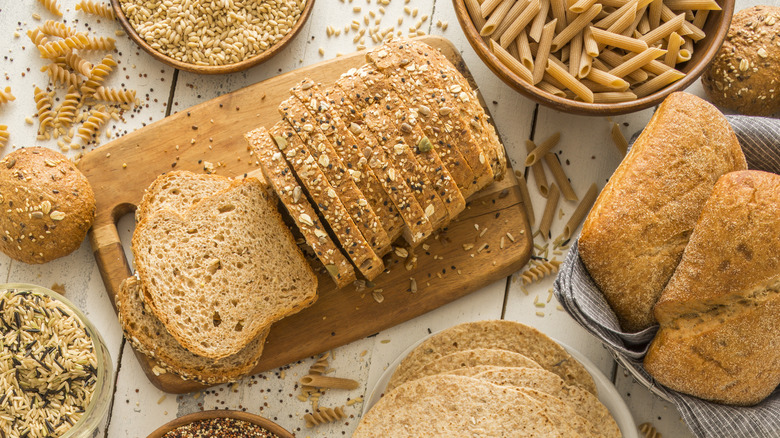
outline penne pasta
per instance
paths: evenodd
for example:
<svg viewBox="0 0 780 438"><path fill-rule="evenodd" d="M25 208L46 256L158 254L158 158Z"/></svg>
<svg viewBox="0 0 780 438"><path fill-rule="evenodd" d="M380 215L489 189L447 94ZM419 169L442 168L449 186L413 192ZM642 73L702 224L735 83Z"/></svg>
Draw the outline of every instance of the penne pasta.
<svg viewBox="0 0 780 438"><path fill-rule="evenodd" d="M595 27L591 27L590 29L595 40L600 44L620 48L637 53L642 52L648 49L648 44L644 41L599 29Z"/></svg>
<svg viewBox="0 0 780 438"><path fill-rule="evenodd" d="M613 122L611 130L611 136L617 148L622 155L625 156L628 150L628 142L620 129L619 125Z"/></svg>
<svg viewBox="0 0 780 438"><path fill-rule="evenodd" d="M631 4L630 8L621 16L610 26L606 30L609 32L620 34L630 26L635 21L637 13L637 4Z"/></svg>
<svg viewBox="0 0 780 438"><path fill-rule="evenodd" d="M530 4L530 0L519 0L514 4L506 15L502 20L491 36L494 39L498 40L500 37L509 27L517 18L526 7Z"/></svg>
<svg viewBox="0 0 780 438"><path fill-rule="evenodd" d="M525 162L525 166L529 167L535 164L541 160L544 155L549 152L551 148L555 147L560 139L560 133L556 132L549 137L545 140L527 155Z"/></svg>
<svg viewBox="0 0 780 438"><path fill-rule="evenodd" d="M543 80L536 84L537 87L546 92L555 96L560 97L565 97L566 95L561 89L555 86L550 83Z"/></svg>
<svg viewBox="0 0 780 438"><path fill-rule="evenodd" d="M539 228L540 235L546 242L550 237L550 230L553 218L556 211L560 195L559 189L554 182L550 187L549 193L543 214L541 220Z"/></svg>
<svg viewBox="0 0 780 438"><path fill-rule="evenodd" d="M546 71L548 73L564 85L564 87L572 91L576 95L584 101L589 103L593 103L593 92L586 87L578 80L573 76L569 74L567 70L561 67L550 59L548 59Z"/></svg>
<svg viewBox="0 0 780 438"><path fill-rule="evenodd" d="M583 78L589 75L592 68L592 63L593 57L587 54L586 50L583 48L581 55L580 63L578 69L577 74L577 78Z"/></svg>
<svg viewBox="0 0 780 438"><path fill-rule="evenodd" d="M648 17L645 13L641 18L637 26L636 32L633 37L638 38L650 32L651 28L649 22Z"/></svg>
<svg viewBox="0 0 780 438"><path fill-rule="evenodd" d="M465 5L475 27L478 31L482 29L486 22L485 18L481 14L481 9L480 4L478 0L464 0Z"/></svg>
<svg viewBox="0 0 780 438"><path fill-rule="evenodd" d="M526 66L530 71L534 72L534 65L533 58L527 34L525 30L522 30L516 41L516 47L519 55L518 58L524 66Z"/></svg>
<svg viewBox="0 0 780 438"><path fill-rule="evenodd" d="M685 74L675 69L671 69L664 72L634 89L635 94L640 98L648 95L668 85L685 77Z"/></svg>
<svg viewBox="0 0 780 438"><path fill-rule="evenodd" d="M532 172L539 192L544 198L548 198L548 184L544 169L541 162L538 162L531 166ZM536 147L535 143L531 140L526 140L526 148L528 152L533 151Z"/></svg>
<svg viewBox="0 0 780 438"><path fill-rule="evenodd" d="M531 0L530 4L522 12L518 17L501 36L499 41L502 47L506 48L516 39L519 34L533 18L537 15L540 10L541 6L540 0Z"/></svg>
<svg viewBox="0 0 780 438"><path fill-rule="evenodd" d="M637 54L609 71L609 73L619 77L623 77L632 72L641 68L660 56L664 55L667 51L657 48L649 48Z"/></svg>
<svg viewBox="0 0 780 438"><path fill-rule="evenodd" d="M595 93L599 93L621 91L614 88L600 84L594 82L586 78L587 79L581 79L581 82L590 90Z"/></svg>
<svg viewBox="0 0 780 438"><path fill-rule="evenodd" d="M316 374L307 374L298 381L302 385L320 388L343 389L354 389L358 388L359 384L357 381L351 379L332 377Z"/></svg>
<svg viewBox="0 0 780 438"><path fill-rule="evenodd" d="M579 200L575 193L568 178L565 173L556 154L552 152L548 152L544 155L544 159L553 176L556 181L560 191L566 200L574 201Z"/></svg>
<svg viewBox="0 0 780 438"><path fill-rule="evenodd" d="M626 61L630 57L623 57L616 53L610 50L605 50L601 52L599 59L610 65L605 69L608 71ZM637 70L633 72L628 74L628 78L636 82L642 82L648 79L648 73L642 70ZM603 68L600 65L599 68Z"/></svg>
<svg viewBox="0 0 780 438"><path fill-rule="evenodd" d="M634 5L638 5L638 0L632 0L627 2L627 3L605 17L596 22L593 26L603 29L607 29L610 27L630 10Z"/></svg>
<svg viewBox="0 0 780 438"><path fill-rule="evenodd" d="M596 0L579 0L568 8L568 10L573 13L580 14L587 10L596 3Z"/></svg>
<svg viewBox="0 0 780 438"><path fill-rule="evenodd" d="M607 92L594 93L594 103L613 103L631 101L637 99L637 95L632 92L628 91L622 92L612 91Z"/></svg>
<svg viewBox="0 0 780 438"><path fill-rule="evenodd" d="M550 0L540 0L540 8L539 12L532 22L530 29L528 33L529 38L538 43L540 40L543 28L546 23L547 17L550 7Z"/></svg>
<svg viewBox="0 0 780 438"><path fill-rule="evenodd" d="M672 10L711 10L720 11L721 7L717 3L715 0L666 0L664 3Z"/></svg>
<svg viewBox="0 0 780 438"><path fill-rule="evenodd" d="M622 78L614 75L602 70L594 68L591 69L587 79L610 88L609 92L617 90L624 91L628 89L629 83Z"/></svg>
<svg viewBox="0 0 780 438"><path fill-rule="evenodd" d="M481 16L486 19L502 2L504 0L485 0L481 3L480 10Z"/></svg>
<svg viewBox="0 0 780 438"><path fill-rule="evenodd" d="M534 59L533 82L535 84L539 83L543 78L546 69L547 61L550 53L550 49L555 30L557 23L557 19L554 19L544 26L536 56Z"/></svg>
<svg viewBox="0 0 780 438"><path fill-rule="evenodd" d="M496 42L491 39L490 44L491 50L496 57L519 77L526 82L533 84L533 79L532 72L521 63L518 59L513 56Z"/></svg>
<svg viewBox="0 0 780 438"><path fill-rule="evenodd" d="M684 41L682 37L676 32L672 32L669 36L667 47L667 52L664 58L664 63L670 67L674 67L678 61L678 53Z"/></svg>
<svg viewBox="0 0 780 438"><path fill-rule="evenodd" d="M595 4L585 12L579 15L557 35L553 39L551 48L552 52L556 52L562 49L564 45L570 41L573 37L584 29L601 10L602 6L599 3Z"/></svg>
<svg viewBox="0 0 780 438"><path fill-rule="evenodd" d="M682 32L678 32L682 36L688 36L694 40L694 41L698 41L704 38L705 35L703 31L691 23L687 21L683 23ZM663 4L661 12L661 20L665 22L672 19L677 15L665 4Z"/></svg>
<svg viewBox="0 0 780 438"><path fill-rule="evenodd" d="M642 8L638 10L636 16L634 20L626 29L621 32L622 35L627 36L633 37L634 33L647 9L648 8Z"/></svg>
<svg viewBox="0 0 780 438"><path fill-rule="evenodd" d="M656 28L660 26L661 20L661 13L663 5L663 0L653 0L648 7L648 17L649 23L651 28Z"/></svg>
<svg viewBox="0 0 780 438"><path fill-rule="evenodd" d="M565 28L567 24L567 20L566 11L567 4L566 0L550 0L551 6L552 17L557 20L556 28L556 32L561 32Z"/></svg>
<svg viewBox="0 0 780 438"><path fill-rule="evenodd" d="M576 78L579 74L579 69L582 53L583 39L582 32L574 37L571 41L570 46L569 69L569 73Z"/></svg>
<svg viewBox="0 0 780 438"><path fill-rule="evenodd" d="M672 19L666 22L662 25L646 33L638 39L650 45L669 36L671 33L680 29L685 20L684 14L679 14Z"/></svg>
<svg viewBox="0 0 780 438"><path fill-rule="evenodd" d="M703 9L697 11L694 18L691 23L695 27L700 29L703 28L709 15L710 10Z"/></svg>
<svg viewBox="0 0 780 438"><path fill-rule="evenodd" d="M594 182L588 190L570 217L563 229L562 238L563 241L570 239L573 235L574 231L579 227L592 207L596 200L598 195L598 188Z"/></svg>
<svg viewBox="0 0 780 438"><path fill-rule="evenodd" d="M533 205L531 201L526 179L521 175L517 175L517 180L519 188L524 209L530 225L533 230L535 222L535 218Z"/></svg>
<svg viewBox="0 0 780 438"><path fill-rule="evenodd" d="M490 36L496 29L500 23L506 16L515 1L516 0L503 0L487 18L487 21L480 31L480 35L485 36Z"/></svg>
<svg viewBox="0 0 780 438"><path fill-rule="evenodd" d="M583 33L584 48L587 54L592 57L598 57L599 53L598 43L596 41L593 37L591 30L590 32L590 27L586 27Z"/></svg>
<svg viewBox="0 0 780 438"><path fill-rule="evenodd" d="M651 62L641 68L644 71L655 75L659 75L667 71L673 69L662 62L656 60L652 60Z"/></svg>
<svg viewBox="0 0 780 438"><path fill-rule="evenodd" d="M676 61L678 63L682 63L686 62L690 60L692 56L692 54L689 50L689 49L683 47L678 51Z"/></svg>

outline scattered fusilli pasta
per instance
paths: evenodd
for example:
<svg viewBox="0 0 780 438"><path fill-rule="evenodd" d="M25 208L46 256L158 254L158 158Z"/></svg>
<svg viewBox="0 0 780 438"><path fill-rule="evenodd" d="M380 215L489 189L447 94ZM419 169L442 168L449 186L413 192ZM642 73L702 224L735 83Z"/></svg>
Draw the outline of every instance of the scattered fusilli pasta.
<svg viewBox="0 0 780 438"><path fill-rule="evenodd" d="M70 86L64 100L59 108L55 121L55 127L67 127L71 125L75 118L78 105L81 96L77 88L73 86Z"/></svg>
<svg viewBox="0 0 780 438"><path fill-rule="evenodd" d="M57 0L39 0L49 12L58 16L62 16L62 14L60 10L58 5Z"/></svg>
<svg viewBox="0 0 780 438"><path fill-rule="evenodd" d="M82 0L74 6L76 10L81 10L86 13L96 15L104 18L113 20L115 19L114 12L110 4L99 3L92 0Z"/></svg>
<svg viewBox="0 0 780 438"><path fill-rule="evenodd" d="M109 119L110 115L107 113L100 110L97 110L92 112L88 119L79 128L77 132L76 137L82 140L82 144L87 145L92 137L96 135L103 124Z"/></svg>
<svg viewBox="0 0 780 438"><path fill-rule="evenodd" d="M0 125L0 147L4 147L6 145L9 138L9 133L6 125Z"/></svg>
<svg viewBox="0 0 780 438"><path fill-rule="evenodd" d="M102 59L99 64L92 69L88 78L81 86L82 101L85 99L94 95L98 87L100 87L106 78L117 65L112 56L109 54Z"/></svg>
<svg viewBox="0 0 780 438"><path fill-rule="evenodd" d="M306 423L306 428L311 428L315 426L328 423L332 423L338 420L342 419L346 416L342 406L334 408L322 407L313 412L314 413L304 415L304 419Z"/></svg>
<svg viewBox="0 0 780 438"><path fill-rule="evenodd" d="M38 118L40 123L39 132L41 134L45 133L48 127L54 127L54 114L52 111L52 104L51 97L48 93L36 86L34 90L34 98L36 105Z"/></svg>
<svg viewBox="0 0 780 438"><path fill-rule="evenodd" d="M83 49L88 50L92 50L109 51L114 50L115 46L115 39L108 37L92 37L88 39L88 40Z"/></svg>
<svg viewBox="0 0 780 438"><path fill-rule="evenodd" d="M657 432L657 431L653 425L649 423L642 423L638 428L641 433L643 438L661 438L661 434Z"/></svg>
<svg viewBox="0 0 780 438"><path fill-rule="evenodd" d="M77 72L86 77L90 76L93 65L88 61L82 58L75 52L69 52L64 58L64 63L72 69Z"/></svg>
<svg viewBox="0 0 780 438"><path fill-rule="evenodd" d="M542 260L534 263L526 270L520 274L520 279L524 285L534 283L545 277L558 272L561 262L557 260Z"/></svg>
<svg viewBox="0 0 780 438"><path fill-rule="evenodd" d="M47 39L45 34L41 31L40 27L26 31L28 36L34 45L38 46L39 48L43 46L48 43L48 39Z"/></svg>
<svg viewBox="0 0 780 438"><path fill-rule="evenodd" d="M135 90L121 90L113 88L107 88L101 86L96 89L94 96L95 99L114 103L130 105L136 103L136 94Z"/></svg>
<svg viewBox="0 0 780 438"><path fill-rule="evenodd" d="M86 47L90 43L90 39L84 33L78 33L69 37L62 39L49 42L44 45L39 45L38 48L43 58L55 58L61 55L65 55L74 49L81 49Z"/></svg>
<svg viewBox="0 0 780 438"><path fill-rule="evenodd" d="M50 78L53 83L61 83L59 84L78 86L81 81L80 77L76 74L69 71L59 65L54 63L48 65L41 68L41 71L46 71Z"/></svg>
<svg viewBox="0 0 780 438"><path fill-rule="evenodd" d="M15 100L15 95L14 97L11 93L11 88L6 86L5 90L0 90L0 104Z"/></svg>
<svg viewBox="0 0 780 438"><path fill-rule="evenodd" d="M56 21L52 20L47 20L44 24L40 29L45 34L61 38L66 38L74 35L77 33L75 30L61 22ZM37 43L35 44L42 45Z"/></svg>

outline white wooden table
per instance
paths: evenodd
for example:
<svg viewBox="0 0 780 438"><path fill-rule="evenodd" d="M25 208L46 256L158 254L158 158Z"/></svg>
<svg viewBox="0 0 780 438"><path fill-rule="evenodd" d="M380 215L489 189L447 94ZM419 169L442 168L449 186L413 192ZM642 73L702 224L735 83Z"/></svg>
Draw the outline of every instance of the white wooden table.
<svg viewBox="0 0 780 438"><path fill-rule="evenodd" d="M243 409L272 419L300 437L349 436L360 418L361 403L347 407L348 421L306 430L302 418L311 405L298 400L296 382L308 370L313 358L205 391L181 396L164 394L149 383L122 335L87 241L74 254L41 266L24 265L0 254L0 282L28 282L48 287L63 286L67 296L83 309L105 338L115 365L116 389L110 415L95 436L117 437L143 437L164 423L182 415L203 409ZM651 422L665 437L691 437L673 406L656 397L634 382L612 359L610 354L552 301L543 308L534 305L534 298L545 301L552 286L552 277L528 287L526 296L515 276L485 286L470 295L413 320L332 351L334 375L353 378L362 383L358 389L346 392L329 391L320 401L323 406L343 405L349 398L367 397L382 373L402 351L428 333L465 321L503 318L526 323L575 348L590 358L615 385L631 410L636 424ZM523 140L530 138L540 140L559 130L563 136L556 150L577 192L581 195L593 181L601 188L622 158L609 138L610 121L560 113L534 104L501 82L482 63L464 37L449 0L393 0L386 8L381 28L393 25L406 35L409 28L425 15L429 16L420 29L427 33L444 35L460 48L496 121L511 160L519 170L526 154ZM284 72L355 50L354 32L336 37L326 37L326 26L343 27L355 19L361 21L370 10L379 14L377 0L317 0L310 20L288 48L267 63L242 73L215 77L179 72L152 59L125 36L117 37L119 67L106 84L111 86L137 89L142 105L106 127L110 134L121 135L196 104ZM10 85L18 100L0 107L0 124L7 124L12 135L8 145L0 152L4 155L18 147L38 145L59 149L55 141L36 141L36 125L25 124L25 117L34 117L33 84L43 87L49 82L46 74L38 71L44 63L24 32L52 17L38 1L0 2L0 73L0 89ZM112 38L120 25L75 11L75 0L60 0L67 23L81 29ZM613 117L627 137L642 129L652 114L652 109L629 115ZM128 243L134 224L130 215L119 222L122 241ZM529 183L536 212L541 212L545 201L534 189L532 175ZM737 10L759 3L754 0L737 0ZM576 204L563 201L561 207L568 216ZM553 237L561 231L565 219L555 221ZM416 19L404 12L404 7L419 9ZM687 90L703 97L699 83ZM362 7L361 13L353 13L354 5ZM40 21L33 18L34 12L43 17ZM764 2L778 5L778 0Z"/></svg>

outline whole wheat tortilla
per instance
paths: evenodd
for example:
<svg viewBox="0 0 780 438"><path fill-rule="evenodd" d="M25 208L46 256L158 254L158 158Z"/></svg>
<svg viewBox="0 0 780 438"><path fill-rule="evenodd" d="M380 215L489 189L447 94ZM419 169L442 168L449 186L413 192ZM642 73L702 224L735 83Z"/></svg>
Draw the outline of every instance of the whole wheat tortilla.
<svg viewBox="0 0 780 438"><path fill-rule="evenodd" d="M388 390L410 380L411 376L419 374L419 370L432 361L457 351L483 348L506 350L522 354L535 361L543 368L560 376L567 384L581 386L593 394L597 393L593 379L583 366L554 341L534 328L512 321L496 320L460 324L433 335L418 346L399 364L388 384Z"/></svg>
<svg viewBox="0 0 780 438"><path fill-rule="evenodd" d="M445 375L437 375L420 378L400 386L380 399L361 420L352 436L353 438L440 437L510 437L514 438L535 437L578 437L577 433L563 422L557 427L551 418L555 414L545 409L531 397L510 387L496 385L469 377Z"/></svg>
<svg viewBox="0 0 780 438"><path fill-rule="evenodd" d="M409 381L432 375L449 373L454 370L468 369L472 367L488 365L499 367L518 367L539 368L540 366L529 358L521 354L499 349L476 349L470 350L457 351L453 353L437 359L431 362L409 374ZM389 392L392 388L388 387L385 392Z"/></svg>

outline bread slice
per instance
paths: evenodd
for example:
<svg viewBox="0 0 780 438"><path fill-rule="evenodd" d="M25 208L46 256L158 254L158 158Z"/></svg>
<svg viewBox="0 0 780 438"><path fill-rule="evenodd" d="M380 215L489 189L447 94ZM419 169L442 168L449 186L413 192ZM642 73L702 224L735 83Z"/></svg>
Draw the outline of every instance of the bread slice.
<svg viewBox="0 0 780 438"><path fill-rule="evenodd" d="M294 130L285 122L278 122L270 130L271 135L284 158L293 170L297 178L329 228L356 268L369 280L376 278L384 270L384 265L381 259L371 248L369 244L361 234L335 191L330 185L308 150Z"/></svg>
<svg viewBox="0 0 780 438"><path fill-rule="evenodd" d="M121 325L126 339L133 345L134 349L151 358L165 370L188 380L194 380L209 385L224 383L234 381L252 371L261 356L266 338L270 328L265 329L236 354L217 360L195 355L180 345L155 315L145 305L139 279L130 277L122 282L115 300Z"/></svg>
<svg viewBox="0 0 780 438"><path fill-rule="evenodd" d="M306 242L340 289L356 280L354 268L338 248L321 223L313 207L309 202L286 161L279 151L270 134L265 128L259 128L246 134L245 137L262 170L264 177L268 181L302 234Z"/></svg>
<svg viewBox="0 0 780 438"><path fill-rule="evenodd" d="M405 222L403 237L411 246L416 246L428 237L433 231L432 225L425 214L420 204L415 197L413 191L407 183L403 173L395 164L385 152L384 148L380 146L376 137L367 129L363 129L363 122L360 111L339 87L331 87L324 92L327 103L333 111L341 116L349 130L358 141L357 147L367 161L368 165L378 178L389 197Z"/></svg>
<svg viewBox="0 0 780 438"><path fill-rule="evenodd" d="M363 193L367 201L377 215L383 228L392 242L403 234L404 222L398 210L389 197L375 173L368 165L368 161L361 152L360 142L347 128L341 116L333 110L322 93L319 86L311 79L307 78L289 91L304 104L324 133L347 172Z"/></svg>
<svg viewBox="0 0 780 438"><path fill-rule="evenodd" d="M466 78L439 52L423 42L403 39L399 39L371 51L367 56L372 63L382 70L388 65L381 60L389 53L394 53L404 59L411 59L421 56L428 60L426 64L430 65L433 71L448 84L445 88L451 99L460 103L457 107L462 109L461 118L479 139L496 180L502 179L506 172L507 167L505 150L475 92Z"/></svg>
<svg viewBox="0 0 780 438"><path fill-rule="evenodd" d="M316 277L301 253L276 208L275 197L271 197L256 178L246 178L232 183L230 188L198 202L182 214L164 209L148 217L137 225L132 241L132 248L146 303L179 343L195 354L214 359L220 359L237 353L271 324L310 305L316 300L317 284Z"/></svg>
<svg viewBox="0 0 780 438"><path fill-rule="evenodd" d="M356 107L362 120L359 124L373 134L377 138L379 146L383 148L388 157L392 160L403 175L434 230L442 226L448 219L448 214L443 202L437 193L424 168L418 162L410 148L401 137L394 135L395 130L386 108L374 99L360 78L355 74L356 70L352 69L337 81L335 87L340 88Z"/></svg>
<svg viewBox="0 0 780 438"><path fill-rule="evenodd" d="M362 191L358 188L340 159L318 125L300 101L294 97L290 97L279 106L279 111L282 116L293 128L309 151L317 166L325 177L330 185L336 192L358 229L375 253L382 255L390 251L390 239L372 208L365 199Z"/></svg>
<svg viewBox="0 0 780 438"><path fill-rule="evenodd" d="M470 119L463 109L459 100L452 98L448 90L449 85L448 73L437 71L427 56L414 51L399 52L383 49L369 50L366 57L377 69L385 74L391 85L407 103L409 107L416 110L426 134L434 140L443 161L448 162L447 157L452 161L465 163L471 175L467 182L458 184L466 198L494 181L493 171L483 149L481 137L477 134L479 125L471 126Z"/></svg>
<svg viewBox="0 0 780 438"><path fill-rule="evenodd" d="M363 65L356 73L361 79L377 103L384 108L389 118L392 132L388 135L401 137L413 153L417 162L424 170L428 178L433 184L447 211L450 220L454 218L465 209L465 200L452 175L441 159L433 141L427 137L417 123L417 115L411 111L389 83L385 76L369 65Z"/></svg>
<svg viewBox="0 0 780 438"><path fill-rule="evenodd" d="M140 222L153 213L164 208L179 212L183 212L202 199L228 188L232 182L229 178L219 175L199 174L187 171L172 171L160 176L145 190L144 195L136 210L136 222Z"/></svg>

